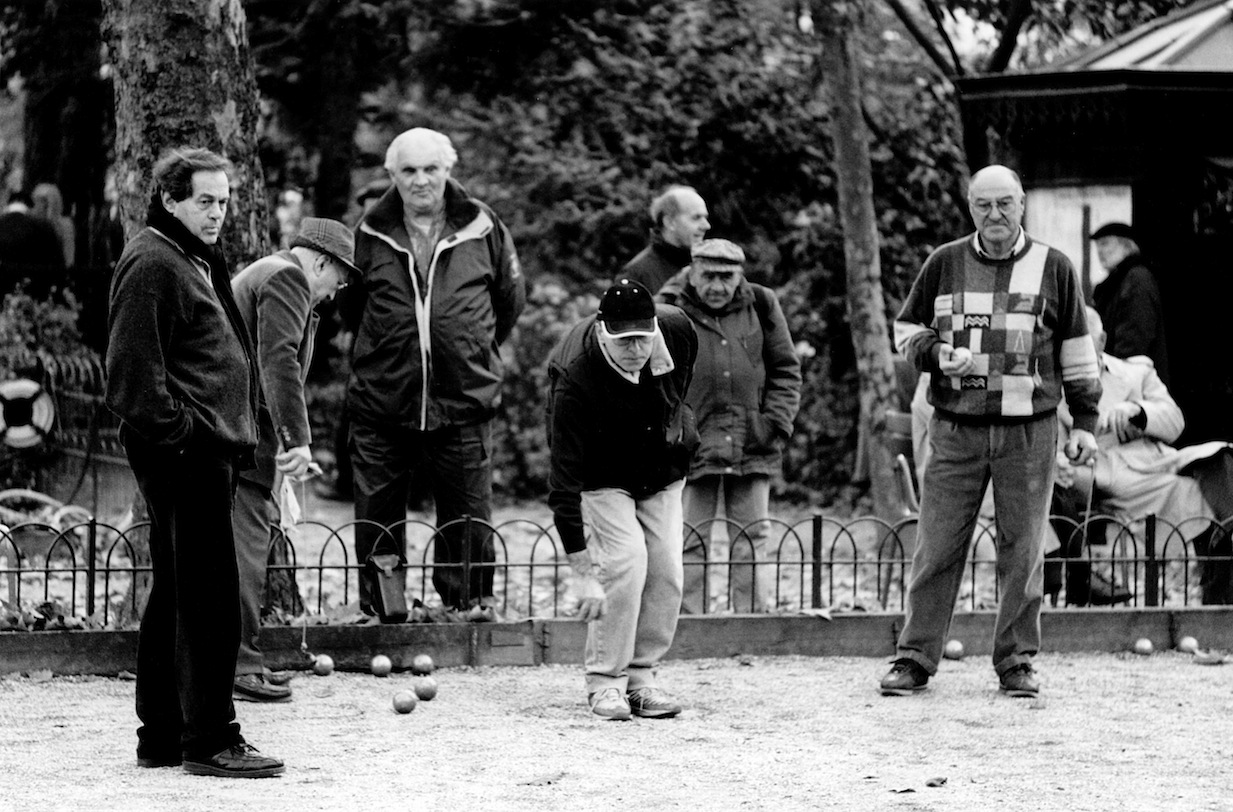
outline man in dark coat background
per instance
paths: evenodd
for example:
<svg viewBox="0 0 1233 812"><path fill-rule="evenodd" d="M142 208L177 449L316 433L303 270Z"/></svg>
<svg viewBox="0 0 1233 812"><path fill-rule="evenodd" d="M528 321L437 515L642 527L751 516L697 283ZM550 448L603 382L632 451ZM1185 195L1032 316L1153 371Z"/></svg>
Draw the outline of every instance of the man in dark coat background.
<svg viewBox="0 0 1233 812"><path fill-rule="evenodd" d="M618 278L627 278L644 286L653 294L657 293L662 285L691 263L690 248L704 238L710 226L708 209L704 200L693 187L677 185L670 187L653 200L650 207L652 229L649 244L622 268Z"/></svg>
<svg viewBox="0 0 1233 812"><path fill-rule="evenodd" d="M1117 221L1103 225L1092 234L1103 273L1108 275L1095 283L1092 302L1103 322L1107 336L1105 352L1121 359L1145 355L1152 359L1157 374L1167 386L1169 379L1169 366L1161 292L1153 272L1145 263L1131 226Z"/></svg>

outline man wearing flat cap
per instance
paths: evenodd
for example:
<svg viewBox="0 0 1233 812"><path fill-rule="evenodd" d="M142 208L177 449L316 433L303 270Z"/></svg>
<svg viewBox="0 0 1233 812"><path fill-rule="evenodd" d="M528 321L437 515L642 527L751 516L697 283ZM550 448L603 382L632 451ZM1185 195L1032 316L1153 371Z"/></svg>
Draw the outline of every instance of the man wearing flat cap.
<svg viewBox="0 0 1233 812"><path fill-rule="evenodd" d="M683 497L685 532L684 560L686 564L683 611L696 614L710 610L706 584L707 547L715 521L722 516L728 528L730 563L728 578L728 607L735 612L761 612L773 607L765 566L755 563L766 559L771 476L781 469L783 445L791 435L800 400L801 368L779 302L771 290L745 280L745 254L738 245L723 239L707 239L692 246L692 264L664 285L656 300L680 307L690 318L698 334L699 350L688 401L696 417L702 444L693 459Z"/></svg>
<svg viewBox="0 0 1233 812"><path fill-rule="evenodd" d="M1093 305L1102 318L1107 336L1105 352L1118 358L1145 356L1151 359L1162 382L1168 384L1169 370L1162 300L1159 287L1154 274L1144 263L1134 230L1126 223L1112 222L1099 227L1092 235L1101 269L1093 274Z"/></svg>
<svg viewBox="0 0 1233 812"><path fill-rule="evenodd" d="M250 340L255 349L260 383L257 420L258 440L254 467L240 472L232 518L240 578L241 638L233 690L234 698L249 701L286 701L292 692L281 680L270 681L258 643L262 598L272 530L281 517L278 495L284 490L283 507L288 514L297 510L289 485L316 470L310 450L311 441L304 385L311 360L318 316L313 307L329 299L355 274L353 234L343 223L328 219L305 217L287 249L258 260L233 277L232 290ZM281 514L284 525L291 526L296 518Z"/></svg>
<svg viewBox="0 0 1233 812"><path fill-rule="evenodd" d="M698 439L687 397L698 343L691 322L679 308L656 304L646 287L624 278L607 290L596 315L576 324L549 355L550 397L548 432L550 447L550 507L573 573L580 618L589 622L585 656L585 684L591 712L604 719L667 718L681 713L681 706L656 684L656 666L673 642L680 608L682 584L682 487Z"/></svg>

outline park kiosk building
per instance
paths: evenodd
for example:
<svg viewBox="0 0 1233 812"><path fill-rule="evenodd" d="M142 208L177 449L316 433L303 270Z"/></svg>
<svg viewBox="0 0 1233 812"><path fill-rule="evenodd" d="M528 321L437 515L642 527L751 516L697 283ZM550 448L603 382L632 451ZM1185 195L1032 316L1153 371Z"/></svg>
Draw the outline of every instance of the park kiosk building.
<svg viewBox="0 0 1233 812"><path fill-rule="evenodd" d="M1209 439L1233 440L1233 0L1199 0L1191 6L1130 31L1082 55L1041 71L965 77L957 80L967 156L972 168L998 161L1019 170L1029 194L1024 222L1030 233L1066 252L1074 262L1090 292L1090 271L1096 261L1090 233L1113 219L1133 224L1145 256L1159 278L1164 301L1172 390L1188 421L1182 444Z"/></svg>

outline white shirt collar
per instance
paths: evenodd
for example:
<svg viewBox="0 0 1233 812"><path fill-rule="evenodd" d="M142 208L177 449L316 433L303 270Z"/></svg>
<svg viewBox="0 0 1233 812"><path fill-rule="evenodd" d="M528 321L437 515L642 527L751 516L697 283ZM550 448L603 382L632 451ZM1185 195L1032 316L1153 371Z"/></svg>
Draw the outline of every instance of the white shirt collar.
<svg viewBox="0 0 1233 812"><path fill-rule="evenodd" d="M1018 236L1010 252L1007 257L995 258L983 247L979 233L973 234L973 244L976 251L982 257L993 259L1004 259L1012 257L1021 252L1026 244L1026 232L1020 225Z"/></svg>

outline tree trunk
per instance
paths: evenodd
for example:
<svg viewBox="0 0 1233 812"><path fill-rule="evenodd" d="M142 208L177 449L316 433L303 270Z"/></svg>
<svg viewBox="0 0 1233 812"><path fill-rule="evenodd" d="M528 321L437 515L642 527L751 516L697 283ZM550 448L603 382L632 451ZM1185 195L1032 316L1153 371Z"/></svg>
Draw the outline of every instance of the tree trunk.
<svg viewBox="0 0 1233 812"><path fill-rule="evenodd" d="M849 320L859 376L862 445L870 479L876 515L889 519L898 516L893 464L887 444L886 412L894 403L894 377L889 334L881 282L877 221L873 204L872 179L867 130L862 114L861 85L858 59L853 38L854 16L860 12L858 2L822 3L821 62L831 108L831 135L835 152L835 166L847 271L847 299Z"/></svg>
<svg viewBox="0 0 1233 812"><path fill-rule="evenodd" d="M104 34L115 70L117 176L126 235L130 238L143 226L152 190L151 170L158 157L169 148L188 146L208 148L228 157L235 165L231 202L221 242L234 271L269 252L268 206L257 148L258 98L246 27L246 17L240 0L104 0Z"/></svg>
<svg viewBox="0 0 1233 812"><path fill-rule="evenodd" d="M234 271L270 252L268 203L257 148L258 98L246 27L246 18L240 0L104 0L103 34L111 53L115 75L117 175L122 217L128 239L144 226L152 188L151 168L165 149L182 146L205 147L228 157L234 164L228 215L221 242ZM290 607L303 605L288 572L273 576L273 588ZM126 604L143 608L148 578ZM141 549L134 556L148 560L148 550Z"/></svg>
<svg viewBox="0 0 1233 812"><path fill-rule="evenodd" d="M308 13L308 40L318 57L316 84L319 93L318 105L329 114L316 117L316 150L320 160L314 192L317 216L342 219L351 206L351 170L356 166L358 151L355 144L355 133L360 117L361 85L357 71L365 58L364 45L359 36L356 16L361 13L354 2L339 10L334 0L317 0Z"/></svg>

